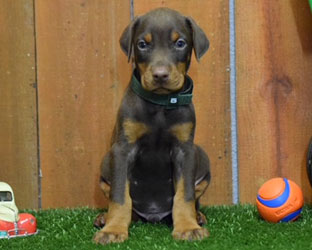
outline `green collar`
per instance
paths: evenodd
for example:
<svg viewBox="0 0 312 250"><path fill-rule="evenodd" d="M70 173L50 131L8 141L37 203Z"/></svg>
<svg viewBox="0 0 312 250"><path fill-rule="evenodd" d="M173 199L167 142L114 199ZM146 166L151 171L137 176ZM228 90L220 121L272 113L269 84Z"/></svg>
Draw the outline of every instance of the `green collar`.
<svg viewBox="0 0 312 250"><path fill-rule="evenodd" d="M156 94L145 90L142 86L138 79L136 77L134 73L132 76L131 85L131 89L139 96L145 100L154 104L165 106L166 109L173 109L183 105L189 105L192 101L193 83L192 79L188 76L186 74L186 90L185 90L181 92L175 92L170 94L164 95Z"/></svg>

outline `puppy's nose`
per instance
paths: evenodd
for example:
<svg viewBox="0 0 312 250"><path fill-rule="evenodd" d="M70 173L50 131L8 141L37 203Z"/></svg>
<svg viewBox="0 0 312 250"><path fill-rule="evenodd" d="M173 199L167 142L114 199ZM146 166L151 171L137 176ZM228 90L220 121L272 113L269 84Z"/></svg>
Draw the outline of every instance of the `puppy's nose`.
<svg viewBox="0 0 312 250"><path fill-rule="evenodd" d="M153 77L156 82L161 82L159 83L167 82L169 78L169 72L168 67L162 66L158 66L154 68L152 74L153 72Z"/></svg>

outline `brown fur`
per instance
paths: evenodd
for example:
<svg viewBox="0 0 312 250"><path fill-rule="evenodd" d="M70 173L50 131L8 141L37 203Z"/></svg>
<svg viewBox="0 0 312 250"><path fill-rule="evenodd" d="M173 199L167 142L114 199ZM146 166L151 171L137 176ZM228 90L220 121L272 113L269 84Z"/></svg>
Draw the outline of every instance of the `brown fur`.
<svg viewBox="0 0 312 250"><path fill-rule="evenodd" d="M171 35L171 39L174 43L175 42L179 39L180 36L178 32L174 31L173 31Z"/></svg>
<svg viewBox="0 0 312 250"><path fill-rule="evenodd" d="M174 229L172 234L175 239L189 240L192 239L202 239L210 234L208 232L205 228L200 227L197 222L197 215L195 207L195 201L186 201L185 198L184 180L182 179L176 184L176 194L174 198L173 215Z"/></svg>
<svg viewBox="0 0 312 250"><path fill-rule="evenodd" d="M166 94L180 90L183 86L184 82L184 76L186 72L186 66L184 63L180 63L176 66L177 65L170 65L168 66L169 70L169 77L168 81L163 87L162 92L157 91L159 87L154 82L153 74L152 65L147 66L143 64L138 65L141 72L141 81L143 88L147 90L148 91L153 91L158 94Z"/></svg>
<svg viewBox="0 0 312 250"><path fill-rule="evenodd" d="M209 183L208 181L204 180L202 181L198 184L195 187L195 195L196 199L199 199L204 193L208 187Z"/></svg>
<svg viewBox="0 0 312 250"><path fill-rule="evenodd" d="M146 133L148 132L148 128L144 123L136 122L129 120L125 120L123 124L124 133L126 136L129 143L134 143Z"/></svg>
<svg viewBox="0 0 312 250"><path fill-rule="evenodd" d="M125 200L123 205L114 202L110 202L109 205L108 212L105 216L105 220L106 226L96 233L94 240L96 243L105 244L116 242L121 242L128 238L128 228L130 224L131 220L132 208L132 202L129 193L129 184L127 181L125 192Z"/></svg>
<svg viewBox="0 0 312 250"><path fill-rule="evenodd" d="M152 35L153 34L149 33L145 35L144 38L147 43L151 43L152 41Z"/></svg>
<svg viewBox="0 0 312 250"><path fill-rule="evenodd" d="M110 185L106 184L108 183L102 182L100 184L101 191L102 190L105 197L105 198L109 199L109 195L111 187L110 189Z"/></svg>
<svg viewBox="0 0 312 250"><path fill-rule="evenodd" d="M110 150L104 157L101 167L101 188L105 196L109 196L109 205L108 212L97 217L94 224L98 227L104 227L94 236L94 241L103 245L115 242L122 242L128 238L128 229L131 219L141 219L151 222L159 222L172 217L174 229L173 234L174 239L189 240L195 240L202 239L208 236L208 231L200 226L206 221L205 216L198 211L199 203L198 199L205 191L210 180L209 159L205 152L198 146L193 143L196 118L192 102L187 103L179 102L187 95L191 94L192 81L186 76L190 63L193 49L197 60L208 50L209 42L204 33L194 20L168 8L160 8L152 11L143 16L135 18L125 29L120 39L120 46L130 60L133 56L135 67L132 77L136 77L145 91L138 93L134 89L131 81L123 98L118 115ZM170 106L164 103L159 103L156 99L172 101L174 96L178 96L176 105ZM162 96L156 98L157 94Z"/></svg>
<svg viewBox="0 0 312 250"><path fill-rule="evenodd" d="M171 128L171 133L180 141L184 143L188 141L191 137L190 137L194 127L194 124L191 122L187 122L185 123L176 125Z"/></svg>

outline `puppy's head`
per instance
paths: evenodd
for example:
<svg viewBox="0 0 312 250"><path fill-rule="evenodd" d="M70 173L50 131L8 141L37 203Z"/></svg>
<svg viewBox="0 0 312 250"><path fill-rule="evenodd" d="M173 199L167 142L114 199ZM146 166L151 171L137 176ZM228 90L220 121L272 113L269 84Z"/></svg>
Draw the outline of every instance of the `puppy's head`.
<svg viewBox="0 0 312 250"><path fill-rule="evenodd" d="M136 67L140 75L142 87L146 90L159 94L166 94L177 91L183 88L186 73L189 67L191 59L192 49L194 50L197 61L208 50L209 42L201 28L196 24L192 18L184 16L173 10L165 8L158 8L140 17L135 18L124 31L120 39L120 43L122 50L126 53L129 61L133 55Z"/></svg>

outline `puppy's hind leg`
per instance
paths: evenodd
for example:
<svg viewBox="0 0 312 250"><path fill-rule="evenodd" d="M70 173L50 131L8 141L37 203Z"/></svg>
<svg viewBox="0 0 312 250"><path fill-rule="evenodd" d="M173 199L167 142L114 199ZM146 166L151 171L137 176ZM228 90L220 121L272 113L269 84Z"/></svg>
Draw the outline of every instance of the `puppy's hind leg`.
<svg viewBox="0 0 312 250"><path fill-rule="evenodd" d="M101 170L100 187L106 199L109 200L110 196L111 184L110 186L111 176L110 166L111 158L111 152L108 152L105 156L102 162L101 166ZM105 212L100 214L99 214L94 221L94 226L99 229L103 228L105 225L106 224L107 212Z"/></svg>
<svg viewBox="0 0 312 250"><path fill-rule="evenodd" d="M197 145L195 145L196 173L195 191L196 205L197 217L197 221L200 226L207 224L207 220L205 215L199 211L200 204L199 202L200 198L205 192L208 187L211 178L210 171L210 164L209 159L206 153Z"/></svg>

